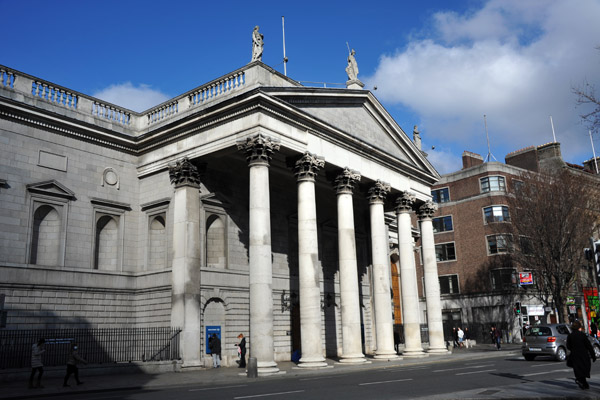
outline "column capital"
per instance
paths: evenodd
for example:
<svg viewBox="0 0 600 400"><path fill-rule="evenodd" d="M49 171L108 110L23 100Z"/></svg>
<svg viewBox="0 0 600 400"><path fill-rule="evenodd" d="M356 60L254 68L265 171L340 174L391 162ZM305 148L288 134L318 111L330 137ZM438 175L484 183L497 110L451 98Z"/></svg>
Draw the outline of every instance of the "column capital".
<svg viewBox="0 0 600 400"><path fill-rule="evenodd" d="M189 161L187 157L182 158L184 159L179 160L174 163L169 165L169 174L171 183L177 188L184 186L190 186L196 188L200 188L200 176L197 167Z"/></svg>
<svg viewBox="0 0 600 400"><path fill-rule="evenodd" d="M352 194L354 187L355 183L360 182L361 176L359 172L350 169L345 167L343 171L334 179L334 185L337 194Z"/></svg>
<svg viewBox="0 0 600 400"><path fill-rule="evenodd" d="M386 200L387 195L391 190L390 184L377 180L373 186L368 190L368 194L367 198L368 198L370 204L382 203Z"/></svg>
<svg viewBox="0 0 600 400"><path fill-rule="evenodd" d="M423 204L418 209L417 213L419 220L431 219L435 213L438 209L438 205L432 201L428 200Z"/></svg>
<svg viewBox="0 0 600 400"><path fill-rule="evenodd" d="M404 191L396 200L396 213L399 214L404 212L408 212L412 211L414 204L416 200L416 194L406 191Z"/></svg>
<svg viewBox="0 0 600 400"><path fill-rule="evenodd" d="M315 155L308 152L305 152L300 159L297 160L294 165L294 173L297 178L298 182L305 181L314 181L315 177L319 170L324 167L325 163L324 158Z"/></svg>
<svg viewBox="0 0 600 400"><path fill-rule="evenodd" d="M237 141L237 149L245 152L247 161L249 165L260 163L268 165L272 157L273 152L279 150L280 146L277 140L259 133L259 134Z"/></svg>

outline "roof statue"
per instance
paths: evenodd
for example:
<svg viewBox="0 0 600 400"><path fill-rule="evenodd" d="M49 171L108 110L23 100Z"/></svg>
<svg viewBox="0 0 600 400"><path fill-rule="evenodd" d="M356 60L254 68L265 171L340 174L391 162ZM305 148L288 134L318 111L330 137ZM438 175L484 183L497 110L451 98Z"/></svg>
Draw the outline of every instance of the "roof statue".
<svg viewBox="0 0 600 400"><path fill-rule="evenodd" d="M413 141L416 146L419 150L422 150L421 138L419 130L417 125L415 125L413 131Z"/></svg>
<svg viewBox="0 0 600 400"><path fill-rule="evenodd" d="M263 43L264 35L259 32L259 26L255 26L252 35L252 57L251 62L258 61L262 61L262 57L264 42Z"/></svg>
<svg viewBox="0 0 600 400"><path fill-rule="evenodd" d="M348 57L348 64L345 70L347 74L348 78L348 80L358 80L357 76L359 72L356 60L354 54L355 56L355 51L356 50L352 49Z"/></svg>
<svg viewBox="0 0 600 400"><path fill-rule="evenodd" d="M362 89L365 85L357 78L359 71L358 66L355 57L356 52L353 48L349 53L347 60L348 64L345 70L349 79L346 83L346 87L350 89Z"/></svg>

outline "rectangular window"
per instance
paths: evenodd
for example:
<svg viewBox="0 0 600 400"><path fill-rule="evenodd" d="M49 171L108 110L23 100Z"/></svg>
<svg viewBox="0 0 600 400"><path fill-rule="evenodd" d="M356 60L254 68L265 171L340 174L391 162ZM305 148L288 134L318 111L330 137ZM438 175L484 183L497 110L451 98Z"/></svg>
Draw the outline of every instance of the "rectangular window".
<svg viewBox="0 0 600 400"><path fill-rule="evenodd" d="M449 194L449 189L447 188L443 188L441 189L434 190L430 193L432 193L432 198L433 202L438 203L443 203L448 202L450 201Z"/></svg>
<svg viewBox="0 0 600 400"><path fill-rule="evenodd" d="M453 227L452 216L442 216L444 217L433 218L432 222L433 226L433 230L435 234L436 233L451 231L453 230Z"/></svg>
<svg viewBox="0 0 600 400"><path fill-rule="evenodd" d="M439 244L435 245L436 259L439 262L456 260L455 247L454 242L449 242L451 243L447 243Z"/></svg>
<svg viewBox="0 0 600 400"><path fill-rule="evenodd" d="M497 254L508 253L510 250L510 237L507 235L488 235L487 238L488 252L491 256L491 254Z"/></svg>
<svg viewBox="0 0 600 400"><path fill-rule="evenodd" d="M440 294L444 295L453 294L458 294L459 292L458 279L458 275L447 275L443 276L439 276L440 290Z"/></svg>
<svg viewBox="0 0 600 400"><path fill-rule="evenodd" d="M484 218L486 223L501 222L509 222L510 218L508 208L507 206L492 206L484 208Z"/></svg>
<svg viewBox="0 0 600 400"><path fill-rule="evenodd" d="M515 269L497 269L491 271L492 288L495 290L499 290L508 289L517 285L517 277Z"/></svg>
<svg viewBox="0 0 600 400"><path fill-rule="evenodd" d="M506 190L505 182L505 178L501 176L490 176L488 177L480 178L481 192L484 193L495 191L500 191L505 192Z"/></svg>

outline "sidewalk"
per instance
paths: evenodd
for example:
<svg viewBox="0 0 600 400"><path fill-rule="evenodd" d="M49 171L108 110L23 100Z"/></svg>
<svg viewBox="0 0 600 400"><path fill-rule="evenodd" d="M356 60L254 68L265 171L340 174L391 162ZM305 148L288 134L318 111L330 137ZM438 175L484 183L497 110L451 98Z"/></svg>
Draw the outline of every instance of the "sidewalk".
<svg viewBox="0 0 600 400"><path fill-rule="evenodd" d="M233 367L214 369L204 369L182 372L168 372L156 374L135 373L131 374L90 375L86 373L86 366L80 368L80 378L85 384L77 386L72 376L70 380L71 387L62 387L62 376L44 377L43 382L44 389L31 389L27 388L29 371L23 370L22 379L9 382L1 382L0 399L27 399L68 394L77 394L107 392L118 390L140 390L171 386L192 385L199 387L218 384L226 384L247 383L249 379L277 379L284 377L320 375L324 371L297 368L293 362L278 362L278 366L284 374L267 377L246 378L245 370ZM333 367L326 370L328 374L381 368L387 366L411 365L442 362L448 360L516 356L520 355L520 345L514 344L503 345L502 351L497 351L490 345L483 344L471 349L460 349L445 355L431 355L425 358L390 361L380 361L374 360L370 363L362 365L337 364L334 360L326 360ZM544 390L532 388L536 383L515 385L514 392L517 398L567 398L574 395L578 398L586 398L587 394L597 397L600 392L600 384L587 392L573 390L572 380L565 379L563 387L564 396L560 394L561 385ZM488 389L485 396L480 395L481 390L449 394L435 399L464 398L485 398L490 399L507 397L495 397L494 394L507 395L507 387L500 390ZM591 379L598 382L598 376Z"/></svg>

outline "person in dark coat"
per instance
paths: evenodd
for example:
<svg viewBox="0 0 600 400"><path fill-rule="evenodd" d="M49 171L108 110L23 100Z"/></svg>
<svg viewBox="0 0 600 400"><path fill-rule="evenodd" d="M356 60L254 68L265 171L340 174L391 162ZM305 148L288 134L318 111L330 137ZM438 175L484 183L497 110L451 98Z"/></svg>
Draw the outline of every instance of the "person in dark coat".
<svg viewBox="0 0 600 400"><path fill-rule="evenodd" d="M596 356L593 348L586 336L582 331L582 326L579 321L575 321L571 326L572 331L567 338L567 347L570 351L568 363L573 369L577 385L582 389L589 389L589 385L587 382L586 378L590 378L591 363L590 358L595 362L596 360Z"/></svg>
<svg viewBox="0 0 600 400"><path fill-rule="evenodd" d="M456 348L459 346L458 339L458 333L456 327L453 327L453 333L452 331L453 337L453 347Z"/></svg>
<svg viewBox="0 0 600 400"><path fill-rule="evenodd" d="M87 364L87 361L78 354L78 348L77 344L73 344L69 356L67 363L67 367L66 374L64 378L63 387L69 387L68 383L69 377L73 374L75 378L77 385L80 385L84 383L79 379L78 369L77 365L80 363Z"/></svg>
<svg viewBox="0 0 600 400"><path fill-rule="evenodd" d="M593 318L591 324L590 328L591 330L591 335L595 338L599 337L598 336L598 327L595 320Z"/></svg>
<svg viewBox="0 0 600 400"><path fill-rule="evenodd" d="M238 368L246 368L246 358L245 360L246 354L246 340L243 334L241 332L238 336L238 339L240 339L240 343L235 346L238 346L239 353L240 357L239 364Z"/></svg>
<svg viewBox="0 0 600 400"><path fill-rule="evenodd" d="M221 346L221 342L217 335L213 333L209 341L209 348L211 352L213 360L213 368L220 368Z"/></svg>

